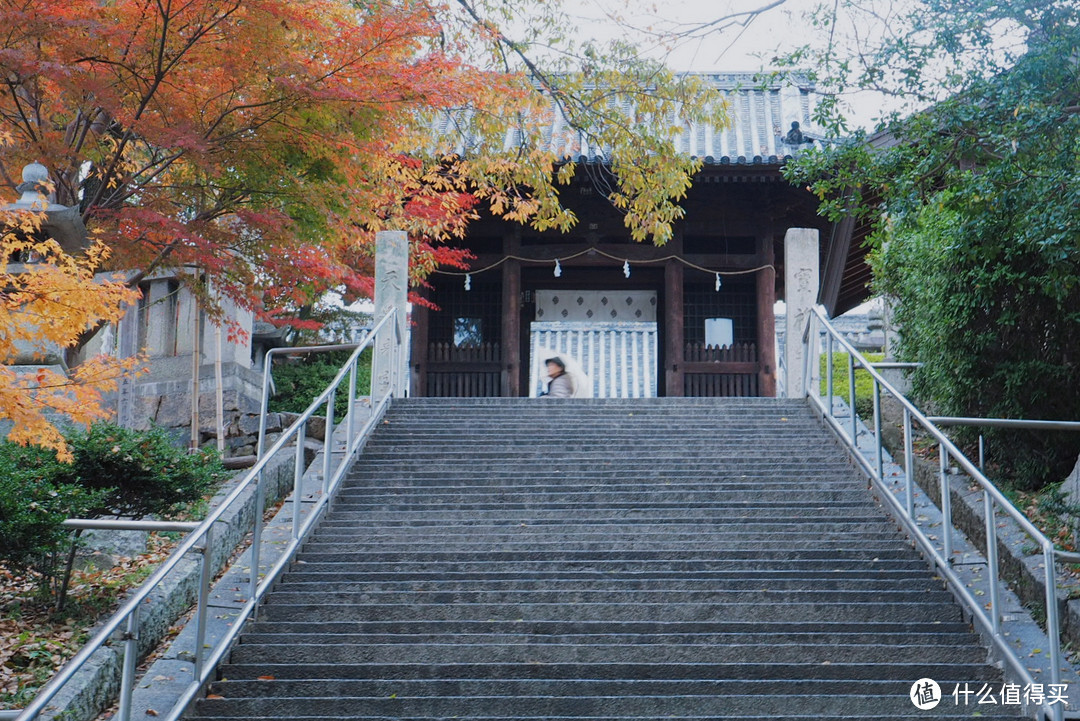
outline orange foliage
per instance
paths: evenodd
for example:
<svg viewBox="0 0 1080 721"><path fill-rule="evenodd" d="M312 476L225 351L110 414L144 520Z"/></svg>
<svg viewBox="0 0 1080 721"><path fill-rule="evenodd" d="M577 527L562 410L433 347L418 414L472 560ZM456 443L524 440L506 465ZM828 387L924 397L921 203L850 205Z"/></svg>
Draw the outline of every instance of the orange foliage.
<svg viewBox="0 0 1080 721"><path fill-rule="evenodd" d="M100 403L102 392L114 389L121 374L134 369L138 359L122 360L102 355L78 366L69 375L44 365L31 365L26 362L73 345L87 328L101 322L115 322L123 315L126 305L138 297L122 280L95 279L94 269L109 252L100 242L92 245L81 259L64 254L55 241L36 239L39 213L0 213L0 222L9 229L0 238L0 276L5 284L0 294L0 363L22 362L18 373L9 365L0 365L0 416L15 423L7 438L23 445L32 443L56 450L62 460L72 459L61 434L51 421L49 414L62 415L74 423L88 423L107 415ZM5 259L17 257L35 260L14 268Z"/></svg>
<svg viewBox="0 0 1080 721"><path fill-rule="evenodd" d="M151 273L194 264L206 272L216 290L269 319L288 319L333 288L352 298L370 295L374 231L403 228L413 239L412 281L418 284L439 265L467 267L468 251L448 248L442 241L463 235L479 201L510 220L566 231L576 219L560 205L555 185L569 181L575 166L554 155L543 133L551 127L553 100L594 146L607 148L621 185L609 198L622 209L635 237L665 241L696 160L675 161L671 123L656 122L657 139L634 146L634 117L673 118L699 122L716 115L694 110L699 87L654 66L639 68L621 51L606 56L589 47L586 71L565 65L543 75L497 27L499 21L525 23L533 43L547 26L557 38L566 25L555 13L559 0L459 0L441 5L424 0L109 0L0 0L0 123L12 142L0 144L0 179L12 186L22 165L35 159L50 168L58 204L77 206L96 243L87 257L76 261L44 249L51 262L13 282L0 323L0 334L17 335L18 313L34 318L40 337L67 346L81 333L114 320L129 297L118 284L92 282L95 267L123 269L130 288ZM90 420L93 392L117 367L98 360L78 370L69 383L45 373L35 394L25 394L25 382L0 373L0 415L15 418L19 441L37 437L45 405ZM215 311L202 283L191 287ZM514 144L504 142L510 126L520 129ZM539 22L523 22L529 9L541 13Z"/></svg>

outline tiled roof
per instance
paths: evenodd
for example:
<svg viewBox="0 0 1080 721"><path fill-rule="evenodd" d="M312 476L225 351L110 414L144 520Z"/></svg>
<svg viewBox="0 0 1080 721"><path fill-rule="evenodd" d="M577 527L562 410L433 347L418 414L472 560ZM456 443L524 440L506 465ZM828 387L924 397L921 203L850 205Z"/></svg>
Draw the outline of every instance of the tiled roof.
<svg viewBox="0 0 1080 721"><path fill-rule="evenodd" d="M808 82L795 82L764 84L754 73L704 73L699 76L712 83L729 104L730 126L721 128L683 122L678 148L684 154L703 159L707 165L746 164L779 164L805 146L790 145L784 142L793 121L799 121L804 137L819 139L824 133L813 123L812 114L818 95ZM559 157L570 158L578 162L604 162L605 150L591 144L587 134L569 127L566 118L553 104L553 123L543 129L543 142ZM453 136L456 124L454 117L446 114L437 123L436 132L443 137ZM510 127L504 136L503 151L510 151L519 144L522 130ZM460 134L455 152L465 155L483 151Z"/></svg>

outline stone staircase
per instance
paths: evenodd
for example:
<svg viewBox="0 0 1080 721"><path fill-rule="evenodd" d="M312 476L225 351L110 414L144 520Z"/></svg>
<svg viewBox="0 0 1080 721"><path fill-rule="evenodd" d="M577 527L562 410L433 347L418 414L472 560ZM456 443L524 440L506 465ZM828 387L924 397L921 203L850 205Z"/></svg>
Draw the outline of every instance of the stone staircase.
<svg viewBox="0 0 1080 721"><path fill-rule="evenodd" d="M897 719L1019 717L1019 707L957 706L950 694L956 683L1001 683L953 599L871 497L866 483L804 402L767 399L671 399L625 400L413 399L396 403L361 455L328 515L249 628L190 719L358 719ZM935 678L947 696L935 710L919 711L908 698L913 681Z"/></svg>

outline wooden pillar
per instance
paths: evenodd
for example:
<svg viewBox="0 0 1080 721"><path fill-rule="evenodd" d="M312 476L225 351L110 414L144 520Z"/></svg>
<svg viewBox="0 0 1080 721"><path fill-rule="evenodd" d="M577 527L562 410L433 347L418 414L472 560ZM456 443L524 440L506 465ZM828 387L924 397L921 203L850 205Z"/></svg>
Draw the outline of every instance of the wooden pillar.
<svg viewBox="0 0 1080 721"><path fill-rule="evenodd" d="M411 328L411 347L410 351L411 367L411 395L418 397L426 397L428 392L427 381L429 334L429 309L419 304L413 304L410 316Z"/></svg>
<svg viewBox="0 0 1080 721"><path fill-rule="evenodd" d="M758 390L761 397L776 397L776 348L774 307L775 299L775 269L768 266L757 273L757 294L758 322L757 335L759 370Z"/></svg>
<svg viewBox="0 0 1080 721"><path fill-rule="evenodd" d="M520 262L512 259L502 264L502 308L501 359L503 364L501 384L501 396L506 397L517 397L521 395L520 379L521 347L521 273Z"/></svg>
<svg viewBox="0 0 1080 721"><path fill-rule="evenodd" d="M665 365L665 395L674 397L684 395L683 368L684 342L684 266L679 261L669 260L665 267L664 309Z"/></svg>

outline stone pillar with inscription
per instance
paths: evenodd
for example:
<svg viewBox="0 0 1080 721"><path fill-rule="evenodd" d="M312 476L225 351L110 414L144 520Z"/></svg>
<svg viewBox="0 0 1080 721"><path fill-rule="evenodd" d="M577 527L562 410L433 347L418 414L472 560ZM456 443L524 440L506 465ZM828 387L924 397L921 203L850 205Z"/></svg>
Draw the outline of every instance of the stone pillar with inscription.
<svg viewBox="0 0 1080 721"><path fill-rule="evenodd" d="M408 381L406 349L407 333L408 241L407 233L403 231L381 231L376 234L374 321L378 323L392 309L397 309L396 319L387 327L383 329L375 340L372 381L372 398L376 403L392 391L398 398L404 394ZM398 334L393 331L393 324L397 324Z"/></svg>
<svg viewBox="0 0 1080 721"><path fill-rule="evenodd" d="M818 299L819 287L819 268L820 258L818 230L805 228L789 228L785 234L784 253L786 322L785 333L785 395L789 398L803 397L804 357L802 339L807 320Z"/></svg>

